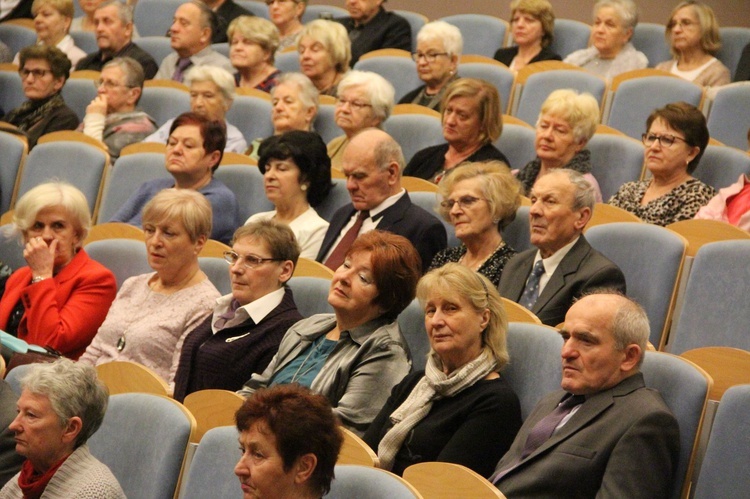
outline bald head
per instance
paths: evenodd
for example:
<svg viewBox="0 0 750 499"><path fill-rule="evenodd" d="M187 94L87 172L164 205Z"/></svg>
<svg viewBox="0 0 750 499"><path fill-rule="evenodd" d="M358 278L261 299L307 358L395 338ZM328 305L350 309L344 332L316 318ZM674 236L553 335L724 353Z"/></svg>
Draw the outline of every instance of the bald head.
<svg viewBox="0 0 750 499"><path fill-rule="evenodd" d="M380 129L368 128L355 135L347 146L343 154L342 169L347 180L347 185L353 204L357 210L372 210L389 197L394 195L401 191L400 178L404 163L403 154L399 145L390 135Z"/></svg>

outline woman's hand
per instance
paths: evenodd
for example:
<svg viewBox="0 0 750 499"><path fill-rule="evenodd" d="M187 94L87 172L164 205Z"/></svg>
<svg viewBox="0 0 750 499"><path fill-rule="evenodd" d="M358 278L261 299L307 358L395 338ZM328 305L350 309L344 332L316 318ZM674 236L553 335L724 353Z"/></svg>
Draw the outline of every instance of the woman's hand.
<svg viewBox="0 0 750 499"><path fill-rule="evenodd" d="M32 277L38 277L49 278L53 277L54 261L56 250L58 243L56 238L48 245L42 237L32 237L27 242L24 249L23 255L32 272Z"/></svg>

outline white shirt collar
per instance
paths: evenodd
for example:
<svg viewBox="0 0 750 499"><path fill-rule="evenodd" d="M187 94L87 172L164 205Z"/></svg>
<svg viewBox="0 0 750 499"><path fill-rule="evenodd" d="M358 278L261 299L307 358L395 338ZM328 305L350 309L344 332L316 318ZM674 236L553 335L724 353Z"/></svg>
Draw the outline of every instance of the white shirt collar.
<svg viewBox="0 0 750 499"><path fill-rule="evenodd" d="M232 327L246 321L249 317L253 320L255 324L259 323L274 309L280 304L283 299L285 291L284 287L281 288L268 294L246 305L242 306L237 309L235 317L227 322L225 327ZM221 297L216 300L216 306L213 313L212 328L214 335L217 331L213 324L219 316L227 311L233 298L232 293Z"/></svg>

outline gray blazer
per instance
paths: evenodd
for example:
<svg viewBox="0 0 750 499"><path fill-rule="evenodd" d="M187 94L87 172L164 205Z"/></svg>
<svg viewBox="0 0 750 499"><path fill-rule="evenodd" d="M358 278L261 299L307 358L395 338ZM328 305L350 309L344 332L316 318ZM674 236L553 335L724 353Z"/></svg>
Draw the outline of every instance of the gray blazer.
<svg viewBox="0 0 750 499"><path fill-rule="evenodd" d="M541 293L532 310L544 324L555 326L564 321L565 315L575 299L590 290L603 287L616 289L624 294L626 291L625 278L619 267L596 250L591 247L582 234L576 243L562 260ZM515 255L505 266L498 287L499 293L504 297L516 302L520 300L533 265L537 249L534 248Z"/></svg>
<svg viewBox="0 0 750 499"><path fill-rule="evenodd" d="M315 392L326 396L341 419L343 425L361 435L367 428L388 399L392 388L408 374L411 368L411 361L406 342L401 333L397 322L388 322L382 319L376 319L348 331L342 331L338 342L310 387ZM335 314L319 314L298 322L289 329L282 339L278 352L262 374L253 374L238 393L246 397L259 388L266 387L276 373L308 348L316 339L332 330L336 322Z"/></svg>
<svg viewBox="0 0 750 499"><path fill-rule="evenodd" d="M656 499L669 497L679 454L679 428L676 420L657 391L645 387L642 374L637 373L612 388L589 396L580 408L558 432L509 472L500 479L496 486L509 498L603 498ZM544 397L525 421L511 447L496 466L496 472L506 468L516 461L521 454L528 435L535 424L554 409L566 392L558 391Z"/></svg>

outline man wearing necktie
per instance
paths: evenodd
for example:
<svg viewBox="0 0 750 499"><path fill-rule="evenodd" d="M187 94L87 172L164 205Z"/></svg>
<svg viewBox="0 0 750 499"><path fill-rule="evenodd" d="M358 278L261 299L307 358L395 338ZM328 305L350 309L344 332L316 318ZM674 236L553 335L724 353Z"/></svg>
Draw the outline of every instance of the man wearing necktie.
<svg viewBox="0 0 750 499"><path fill-rule="evenodd" d="M679 451L679 430L677 421L657 391L645 387L640 368L649 335L649 322L644 310L634 302L620 294L585 295L569 309L562 331L562 390L545 396L527 418L508 452L503 456L490 480L509 498L592 498L597 497L658 499L670 497Z"/></svg>
<svg viewBox="0 0 750 499"><path fill-rule="evenodd" d="M544 324L555 326L561 323L574 300L590 290L605 287L625 293L625 278L618 266L590 246L583 235L584 228L592 216L595 202L594 188L581 174L569 169L556 169L538 178L530 193L532 205L529 211L530 243L536 247L516 255L505 265L498 288L501 295L530 309Z"/></svg>
<svg viewBox="0 0 750 499"><path fill-rule="evenodd" d="M401 148L396 141L381 129L370 128L362 131L352 138L343 155L343 171L346 178L346 187L349 192L352 202L336 211L331 220L316 260L335 270L342 264L344 255L358 235L375 229L388 231L405 237L415 246L422 260L423 271L429 266L435 254L447 246L446 227L433 215L411 203L408 193L401 186L401 175L405 162Z"/></svg>

